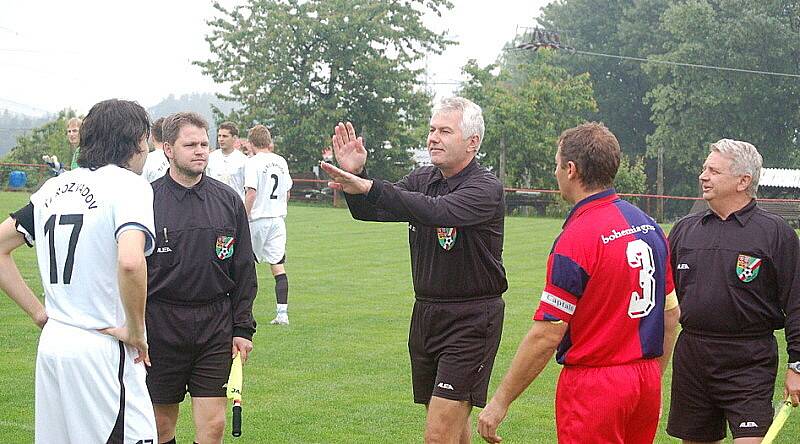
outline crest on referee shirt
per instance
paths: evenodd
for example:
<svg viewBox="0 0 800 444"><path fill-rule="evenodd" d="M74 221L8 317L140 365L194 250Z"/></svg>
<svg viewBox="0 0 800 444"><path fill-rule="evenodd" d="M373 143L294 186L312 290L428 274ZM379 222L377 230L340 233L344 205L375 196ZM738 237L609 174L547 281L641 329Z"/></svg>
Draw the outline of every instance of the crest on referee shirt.
<svg viewBox="0 0 800 444"><path fill-rule="evenodd" d="M737 259L736 273L739 280L746 283L750 282L756 278L760 270L762 263L762 259L740 254Z"/></svg>
<svg viewBox="0 0 800 444"><path fill-rule="evenodd" d="M235 239L231 236L218 236L216 243L215 249L218 259L223 260L229 258L233 255L234 251L234 245Z"/></svg>
<svg viewBox="0 0 800 444"><path fill-rule="evenodd" d="M457 229L454 227L450 228L437 228L437 235L438 241L440 245L443 249L448 251L452 249L456 241L457 237Z"/></svg>

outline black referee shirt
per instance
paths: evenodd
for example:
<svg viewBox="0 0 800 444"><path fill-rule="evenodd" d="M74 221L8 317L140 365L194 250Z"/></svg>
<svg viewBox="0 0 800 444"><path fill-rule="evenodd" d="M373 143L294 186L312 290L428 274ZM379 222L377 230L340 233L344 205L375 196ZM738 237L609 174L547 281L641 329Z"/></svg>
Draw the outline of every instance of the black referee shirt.
<svg viewBox="0 0 800 444"><path fill-rule="evenodd" d="M670 233L671 261L676 289L681 309L681 322L683 329L703 335L731 337L753 337L768 334L785 327L790 361L800 361L800 265L800 243L794 230L780 217L761 209L753 199L747 206L723 220L710 210L689 215L677 222Z"/></svg>
<svg viewBox="0 0 800 444"><path fill-rule="evenodd" d="M254 256L252 249L248 221L243 202L229 186L203 175L199 183L191 188L186 188L174 181L167 172L163 177L153 182L156 244L155 251L147 258L148 268L148 301L159 301L175 305L197 305L209 303L224 297L231 297L233 308L234 336L251 339L256 326L252 313L252 309L257 290Z"/></svg>
<svg viewBox="0 0 800 444"><path fill-rule="evenodd" d="M345 195L352 215L356 219L370 221L399 221L408 222L413 284L417 299L434 301L482 299L500 296L508 287L502 260L505 204L502 185L497 178L473 159L469 165L452 177L444 178L440 170L432 166L418 168L396 184L374 178L370 192L366 195Z"/></svg>

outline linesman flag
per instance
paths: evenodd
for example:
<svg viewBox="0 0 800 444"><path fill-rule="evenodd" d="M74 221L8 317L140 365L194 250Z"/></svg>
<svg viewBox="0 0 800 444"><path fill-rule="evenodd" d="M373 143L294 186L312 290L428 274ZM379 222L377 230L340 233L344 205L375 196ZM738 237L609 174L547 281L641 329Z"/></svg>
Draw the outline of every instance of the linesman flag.
<svg viewBox="0 0 800 444"><path fill-rule="evenodd" d="M772 424L762 442L762 444L772 444L774 440L782 428L793 409L791 400L788 397L783 403L783 405L774 419Z"/></svg>
<svg viewBox="0 0 800 444"><path fill-rule="evenodd" d="M232 436L237 437L241 436L242 408L241 409L242 391L242 362L240 354L237 352L232 364L228 382L227 385L227 398L233 400L232 415Z"/></svg>

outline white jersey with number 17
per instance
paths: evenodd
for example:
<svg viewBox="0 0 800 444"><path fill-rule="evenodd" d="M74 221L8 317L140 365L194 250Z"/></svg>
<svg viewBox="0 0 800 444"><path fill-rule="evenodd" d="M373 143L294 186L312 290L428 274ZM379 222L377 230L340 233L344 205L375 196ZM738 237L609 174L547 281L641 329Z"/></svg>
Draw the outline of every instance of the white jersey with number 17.
<svg viewBox="0 0 800 444"><path fill-rule="evenodd" d="M245 162L245 189L251 188L256 190L256 198L250 216L251 220L263 218L286 216L287 212L288 193L293 184L286 160L281 156L274 153L259 152Z"/></svg>
<svg viewBox="0 0 800 444"><path fill-rule="evenodd" d="M125 325L125 313L121 302L117 271L118 239L121 233L131 229L143 231L146 237L145 255L152 253L154 242L153 192L150 185L144 178L126 169L113 165L107 165L93 171L84 167L69 171L46 182L32 197L34 233L24 233L28 242L35 244L39 269L46 297L46 310L49 317L63 323L86 329L100 329Z"/></svg>

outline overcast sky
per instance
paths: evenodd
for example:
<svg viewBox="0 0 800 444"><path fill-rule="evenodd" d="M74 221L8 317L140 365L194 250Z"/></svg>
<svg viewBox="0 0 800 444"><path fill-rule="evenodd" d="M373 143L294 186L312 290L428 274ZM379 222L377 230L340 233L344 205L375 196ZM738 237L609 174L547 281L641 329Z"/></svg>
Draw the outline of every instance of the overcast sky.
<svg viewBox="0 0 800 444"><path fill-rule="evenodd" d="M204 38L210 30L205 22L216 13L210 2L195 0L150 0L128 1L88 0L79 2L28 0L4 2L0 16L0 107L29 113L54 112L70 107L83 114L97 101L113 97L136 100L146 107L153 106L170 94L179 95L194 92L223 92L223 88L202 75L198 67L191 65L191 60L206 60L210 55ZM427 61L429 82L448 83L460 80L460 69L469 58L476 58L482 66L494 61L505 43L514 37L516 27L532 26L542 6L550 0L497 0L490 2L471 0L452 0L455 7L441 18L428 17L428 25L437 30L448 30L452 39L460 43L439 56L431 56ZM438 95L451 93L453 85L437 85ZM243 0L221 0L222 5L240 4Z"/></svg>

